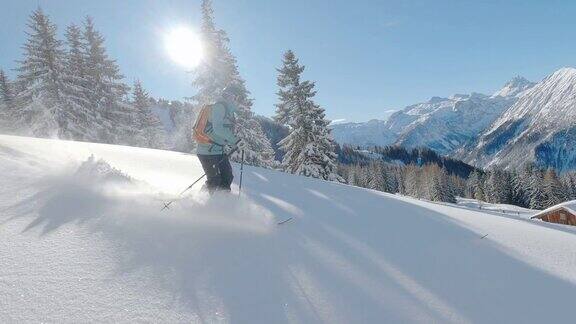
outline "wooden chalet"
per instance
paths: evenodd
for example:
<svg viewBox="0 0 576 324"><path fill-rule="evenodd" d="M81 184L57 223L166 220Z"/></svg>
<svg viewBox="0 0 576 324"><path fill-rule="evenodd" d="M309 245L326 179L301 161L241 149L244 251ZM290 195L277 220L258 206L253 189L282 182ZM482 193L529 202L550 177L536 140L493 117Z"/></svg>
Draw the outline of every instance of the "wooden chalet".
<svg viewBox="0 0 576 324"><path fill-rule="evenodd" d="M534 215L531 219L540 219L547 222L563 224L569 225L576 226L576 200L556 205L544 210Z"/></svg>

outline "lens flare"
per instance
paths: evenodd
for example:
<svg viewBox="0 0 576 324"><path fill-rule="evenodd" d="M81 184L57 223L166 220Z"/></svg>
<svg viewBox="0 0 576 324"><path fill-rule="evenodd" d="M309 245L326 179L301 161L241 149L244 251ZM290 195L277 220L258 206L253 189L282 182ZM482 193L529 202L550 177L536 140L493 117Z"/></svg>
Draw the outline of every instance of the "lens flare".
<svg viewBox="0 0 576 324"><path fill-rule="evenodd" d="M187 68L194 68L198 66L202 60L203 54L202 44L199 35L190 28L182 26L174 29L167 33L165 39L165 45L168 54L173 61Z"/></svg>

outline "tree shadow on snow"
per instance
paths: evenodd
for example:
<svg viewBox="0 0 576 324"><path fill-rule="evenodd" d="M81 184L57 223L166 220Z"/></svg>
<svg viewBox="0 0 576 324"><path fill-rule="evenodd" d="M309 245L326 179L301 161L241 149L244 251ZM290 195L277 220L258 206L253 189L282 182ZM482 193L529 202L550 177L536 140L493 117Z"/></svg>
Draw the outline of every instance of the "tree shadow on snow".
<svg viewBox="0 0 576 324"><path fill-rule="evenodd" d="M261 176L249 176L254 168L246 167L243 199L231 195L212 200L194 191L191 197L177 202L168 211L159 212L162 205L154 194L136 186L119 187L115 184L74 181L58 181L44 187L42 192L18 203L19 208L37 203L38 211L24 231L40 230L45 236L71 223L89 231L101 234L110 241L116 265L114 276L120 277L145 271L149 273L142 285L160 285L171 297L175 308L196 314L203 322L231 321L244 323L341 322L539 322L571 318L572 301L576 296L574 284L537 269L509 255L495 244L456 224L443 215L381 193L298 177L287 177L283 173L255 171ZM294 220L279 226L275 224L289 218ZM32 216L23 212L17 217Z"/></svg>
<svg viewBox="0 0 576 324"><path fill-rule="evenodd" d="M483 240L475 233L459 225L441 213L400 200L390 195L363 189L323 183L312 179L294 178L291 187L298 188L299 195L295 198L294 192L286 194L286 188L267 185L256 178L250 178L245 187L254 189L249 196L277 215L291 216L286 209L258 193L263 192L279 201L286 200L299 210L305 211L305 215L292 224L291 231L298 234L297 243L313 257L310 263L318 265L325 287L348 301L335 308L346 313L359 315L354 319L376 322L384 318L390 321L487 322L520 322L533 323L570 318L571 301L576 297L576 288L574 284L537 268L507 253L504 247L488 240ZM398 309L406 309L412 317L390 319L390 314L399 313ZM274 179L274 173L270 173L267 182L276 183L282 178ZM355 289L354 298L346 298ZM363 309L362 317L358 313L357 309ZM368 209L369 215L361 214ZM335 213L335 206L341 212Z"/></svg>

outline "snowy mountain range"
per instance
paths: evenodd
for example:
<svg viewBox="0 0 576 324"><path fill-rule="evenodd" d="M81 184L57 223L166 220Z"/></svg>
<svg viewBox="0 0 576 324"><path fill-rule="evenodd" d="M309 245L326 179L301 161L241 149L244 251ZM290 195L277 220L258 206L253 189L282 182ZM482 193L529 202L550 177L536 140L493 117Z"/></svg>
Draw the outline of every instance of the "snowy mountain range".
<svg viewBox="0 0 576 324"><path fill-rule="evenodd" d="M476 142L461 150L458 155L477 165L485 166L500 165L514 167L520 166L527 160L533 161L544 167L553 167L561 171L576 169L576 68L563 68L554 73L527 91L520 94L518 100L508 109L485 131L480 135Z"/></svg>
<svg viewBox="0 0 576 324"><path fill-rule="evenodd" d="M475 93L468 95L457 94L448 98L434 97L426 102L409 106L394 114L386 121L374 120L364 123L333 125L333 134L337 142L358 145L399 145L412 148L425 146L433 149L442 154L450 154L467 143L474 139L516 101L522 92L534 85L520 76L510 81L500 90L491 96Z"/></svg>
<svg viewBox="0 0 576 324"><path fill-rule="evenodd" d="M456 157L480 167L500 166L509 167L518 167L528 161L532 161L543 167L553 167L561 171L576 169L575 143L576 135L576 68L562 68L538 83L533 83L521 77L517 77L506 83L504 87L491 96L474 93L467 95L455 95L449 98L435 97L426 102L406 107L392 116L387 122L373 121L362 123L333 125L333 133L337 142L358 145L399 145L411 148L424 146L435 150L439 153Z"/></svg>

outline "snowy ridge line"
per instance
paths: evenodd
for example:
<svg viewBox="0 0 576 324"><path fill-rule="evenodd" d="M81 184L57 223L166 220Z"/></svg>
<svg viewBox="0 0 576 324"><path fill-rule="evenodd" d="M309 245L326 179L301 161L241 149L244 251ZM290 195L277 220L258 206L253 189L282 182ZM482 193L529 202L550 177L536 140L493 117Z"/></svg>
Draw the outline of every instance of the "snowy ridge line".
<svg viewBox="0 0 576 324"><path fill-rule="evenodd" d="M333 133L336 141L342 144L348 144L366 146L374 146L399 145L408 148L426 147L434 150L443 155L452 155L475 139L526 92L535 84L521 77L517 77L503 85L505 86L491 96L475 93L467 95L457 94L448 98L434 97L427 102L411 105L391 115L389 119L385 121L374 120L363 123L349 123L333 125Z"/></svg>

